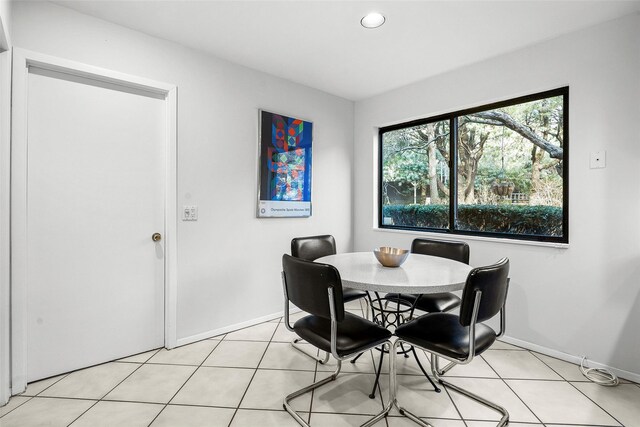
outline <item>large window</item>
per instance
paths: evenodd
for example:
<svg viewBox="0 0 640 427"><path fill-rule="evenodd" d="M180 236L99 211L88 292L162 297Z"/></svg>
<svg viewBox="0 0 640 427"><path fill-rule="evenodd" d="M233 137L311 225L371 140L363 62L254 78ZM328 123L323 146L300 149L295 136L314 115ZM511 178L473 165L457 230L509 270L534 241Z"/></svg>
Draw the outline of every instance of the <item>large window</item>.
<svg viewBox="0 0 640 427"><path fill-rule="evenodd" d="M379 227L393 228L568 243L568 87L471 109L387 127L380 129Z"/></svg>

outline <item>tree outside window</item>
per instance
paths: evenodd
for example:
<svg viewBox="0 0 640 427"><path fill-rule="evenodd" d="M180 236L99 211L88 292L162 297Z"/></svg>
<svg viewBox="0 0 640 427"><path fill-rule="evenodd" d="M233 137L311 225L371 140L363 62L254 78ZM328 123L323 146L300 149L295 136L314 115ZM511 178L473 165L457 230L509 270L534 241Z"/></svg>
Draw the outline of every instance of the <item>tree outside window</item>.
<svg viewBox="0 0 640 427"><path fill-rule="evenodd" d="M476 234L510 238L562 242L568 242L567 218L568 190L566 157L567 141L568 87L556 90L450 114L380 129L380 226L387 228L405 228L463 234Z"/></svg>

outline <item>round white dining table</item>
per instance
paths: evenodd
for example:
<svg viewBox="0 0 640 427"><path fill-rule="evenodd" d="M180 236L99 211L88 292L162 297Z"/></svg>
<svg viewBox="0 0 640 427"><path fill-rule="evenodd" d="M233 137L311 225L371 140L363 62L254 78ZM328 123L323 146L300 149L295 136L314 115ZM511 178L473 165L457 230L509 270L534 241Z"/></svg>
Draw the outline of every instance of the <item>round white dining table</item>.
<svg viewBox="0 0 640 427"><path fill-rule="evenodd" d="M394 268L382 266L377 260L373 252L355 252L353 253L342 253L323 257L315 260L317 262L333 265L338 271L345 287L361 290L377 292L422 294L458 291L463 289L467 277L472 267L466 264L445 258L411 253L402 265Z"/></svg>

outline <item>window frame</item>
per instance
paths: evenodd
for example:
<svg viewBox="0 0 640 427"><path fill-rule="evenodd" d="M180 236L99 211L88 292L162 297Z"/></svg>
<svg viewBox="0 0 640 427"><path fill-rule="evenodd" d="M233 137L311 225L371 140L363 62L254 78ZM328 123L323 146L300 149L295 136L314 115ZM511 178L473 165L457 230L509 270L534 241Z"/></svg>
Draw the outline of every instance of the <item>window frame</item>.
<svg viewBox="0 0 640 427"><path fill-rule="evenodd" d="M447 235L463 235L504 239L569 244L569 85L554 89L517 97L443 114L382 127L378 128L378 195L377 199L378 229L436 233ZM465 115L526 103L556 96L563 96L563 201L562 236L550 236L515 234L493 232L471 231L457 229L456 221L458 208L458 118ZM388 132L401 129L419 126L445 120L449 121L450 134L449 138L449 174L450 178L449 199L449 228L445 229L422 227L400 226L383 224L383 135Z"/></svg>

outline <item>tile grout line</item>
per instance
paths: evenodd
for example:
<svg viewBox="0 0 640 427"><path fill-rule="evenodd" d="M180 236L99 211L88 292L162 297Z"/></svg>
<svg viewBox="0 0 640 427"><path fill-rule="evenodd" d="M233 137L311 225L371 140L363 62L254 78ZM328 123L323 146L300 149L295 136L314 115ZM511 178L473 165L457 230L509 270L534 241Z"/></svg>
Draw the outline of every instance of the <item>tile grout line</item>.
<svg viewBox="0 0 640 427"><path fill-rule="evenodd" d="M27 398L28 399L14 408L8 411L4 414L0 416L0 419L4 417L17 409L28 402L34 399L36 397L34 396L22 396ZM10 398L19 396L21 395L11 396ZM8 401L7 404L8 406Z"/></svg>
<svg viewBox="0 0 640 427"><path fill-rule="evenodd" d="M140 365L99 399L47 396L41 395L66 378L74 372L81 371L82 369L65 374L37 393L30 395L16 395L16 397L21 396L26 399L17 406L1 416L0 419L22 407L36 398L56 400L54 399L93 401L94 403L71 422L68 426L72 425L100 402L105 401L105 397L129 378L144 365L155 366L161 365L170 366L185 366L196 367L194 371L173 396L166 404L156 404L163 407L150 423L149 426L153 424L177 395L191 379L199 369L203 367L208 357L213 353L228 334L223 334L221 339L213 339L211 338L200 341L217 341L214 347L199 365L164 363L155 363L150 360L160 351L158 349L143 362L116 361L106 362L105 364L111 363L134 364ZM539 425L546 426L560 427L561 425L574 426L598 426L602 427L602 425L589 423L577 424L571 424L543 423L539 418L506 381L539 382L564 382L568 383L590 402L612 418L611 422L615 422L619 425L623 425L617 418L578 388L578 386L585 383L589 383L589 381L569 381L550 365L539 357L535 352L524 349L491 349L491 351L499 352L512 351L527 351L531 354L545 366L560 377L558 380L530 378L512 378L502 377L488 361L482 356L479 357L484 360L488 367L496 374L498 378L465 376L444 378L448 380L457 378L466 379L500 379L507 387L535 417L539 421ZM254 369L253 374L229 422L229 426L233 423L242 403L247 394L252 382L257 374L258 370L263 370L259 367L265 359L266 353L272 344L286 344L288 341L275 341L274 339L283 321L281 319L276 322L272 321L263 322L277 325L275 329L268 341L262 340L227 340L230 342L259 342L267 344L257 365L255 368L242 368L245 369ZM369 416L369 414L353 414L322 411L313 412L314 395L315 391L312 393L307 420L311 421L313 414L323 414ZM263 368L265 370L301 372L314 372L314 380L324 371L320 371L319 363L316 362L313 370L305 369ZM448 397L453 404L460 418L459 419L466 427L471 422L481 421L486 422L486 419L481 419L471 418L467 419L463 418L449 390L447 390ZM250 411L257 411L282 412L282 409L258 408L241 408ZM208 407L218 407L215 405L177 404L175 406ZM109 402L138 403L145 403L145 402L121 400L109 400ZM398 376L409 377L422 377L422 375L407 373L403 373ZM381 385L378 385L379 398L384 406ZM630 382L631 386L640 387L640 384L636 383ZM425 420L430 418L439 419L439 417L420 417ZM385 424L389 427L389 420L385 416ZM218 408L235 409L225 405ZM220 366L216 368L233 368L230 366ZM360 374L364 372L350 372L347 374ZM396 414L388 418L399 418ZM251 327L248 327L237 330L247 329ZM374 368L376 364L373 360Z"/></svg>
<svg viewBox="0 0 640 427"><path fill-rule="evenodd" d="M538 357L536 353L532 351L529 352L538 360L550 369L560 377L563 381L568 382L570 381L562 375L555 369L545 361L539 357ZM568 363L570 362L565 362Z"/></svg>
<svg viewBox="0 0 640 427"><path fill-rule="evenodd" d="M176 396L183 388L188 382L202 366L208 358L218 347L223 340L216 340L218 341L212 349L192 373L167 402L154 418L150 422L147 427L150 427L160 415L167 407ZM217 341L215 340L210 340L206 339L206 341ZM184 366L182 365L173 365L176 366ZM204 339L200 341L205 341ZM148 363L150 359L146 362ZM151 365L155 364L149 363ZM194 366L193 364L189 366Z"/></svg>
<svg viewBox="0 0 640 427"><path fill-rule="evenodd" d="M438 382L440 388L445 391L449 400L458 414L458 418L426 416L418 418L425 419L439 419L457 421L461 421L466 427L468 420L464 418L462 414L454 400L450 391L444 384ZM474 379L484 379L497 380L501 378L496 372L497 378L493 377L471 377L463 376L451 377L443 378L446 380L450 380L451 378ZM398 374L404 376L409 376L418 377L424 380L424 373L418 374ZM471 420L474 421L489 422L492 420L481 419L483 420ZM403 415L393 415L390 417L396 417L405 418ZM426 356L429 357L429 363L432 356L434 355L432 354ZM426 351L422 350L426 355ZM435 390L432 391L436 394Z"/></svg>
<svg viewBox="0 0 640 427"><path fill-rule="evenodd" d="M26 400L11 410L1 415L0 414L0 418L1 418L8 415L26 403L34 399L36 397L34 396L23 396L28 398ZM7 402L7 406L9 403L10 402ZM10 396L13 397L17 397L15 396Z"/></svg>
<svg viewBox="0 0 640 427"><path fill-rule="evenodd" d="M468 425L458 406L452 396L450 392L445 385L439 382L440 386L447 394L450 400L463 423L466 427L468 427ZM432 353L430 357L436 357ZM464 377L467 378L469 377Z"/></svg>
<svg viewBox="0 0 640 427"><path fill-rule="evenodd" d="M487 365L497 374L499 378L505 385L518 399L534 416L539 422L544 425L544 424L540 418L524 401L507 382L494 367L490 364L488 360L481 356ZM529 381L535 381L535 379L529 379ZM532 353L528 350L524 350L530 353ZM564 378L561 375L560 378ZM521 350L516 350L519 351ZM555 381L557 380L552 380Z"/></svg>
<svg viewBox="0 0 640 427"><path fill-rule="evenodd" d="M459 418L466 427L468 427L467 423L462 415L458 406L451 396L451 394L447 388L443 384L438 381L439 386L441 390L444 390L457 413ZM431 366L431 358L434 357L434 353L427 354L427 351L420 348L418 350L422 351L427 358L429 362L429 366ZM438 419L438 417L417 417L424 420L429 418L434 419ZM424 373L420 372L419 377L424 378ZM442 418L445 419L454 419L452 418ZM407 374L399 374L402 375L409 375ZM437 391L433 390L434 394ZM406 416L400 415L404 418Z"/></svg>
<svg viewBox="0 0 640 427"><path fill-rule="evenodd" d="M552 423L547 423L542 425L546 426L567 427L573 426L580 427L617 427L615 426L611 426L599 424L580 424L572 423L568 424Z"/></svg>
<svg viewBox="0 0 640 427"><path fill-rule="evenodd" d="M26 390L21 394L15 395L17 396L21 396L28 397L32 398L28 400L30 400L36 397L39 397L39 395L53 386L65 378L73 372L68 372L68 373L61 375L59 379L54 382L46 387L42 390L35 394L30 396L29 395L25 395L26 391ZM38 381L38 382L47 380L47 378L43 379Z"/></svg>
<svg viewBox="0 0 640 427"><path fill-rule="evenodd" d="M311 391L311 397L309 407L309 413L307 419L307 423L311 424L311 419L313 407L313 401L315 394L315 389L314 389L312 390ZM314 384L317 380L318 372L318 365L320 365L319 361L317 360L316 359L315 365L315 369L314 373L313 382ZM316 356L319 357L319 352L320 350L316 348ZM287 412L286 409L285 412Z"/></svg>
<svg viewBox="0 0 640 427"><path fill-rule="evenodd" d="M69 372L60 376L60 378L37 393L33 395L23 395L26 391L21 394L16 395L11 397L18 397L20 396L28 398L27 400L1 416L0 417L1 418L5 416L14 411L23 405L37 397L42 398L62 399L75 400L93 400L95 399L75 398L64 397L46 396L40 396L40 394L44 392L74 372L82 370L87 368L79 369L78 370ZM93 366L98 366L110 363L116 363L117 360L113 361L107 362ZM131 362L118 362L121 363L133 363ZM46 379L38 380L43 382ZM76 422L77 418L72 421L72 422ZM83 412L80 416L84 414ZM94 405L90 406L93 407Z"/></svg>
<svg viewBox="0 0 640 427"><path fill-rule="evenodd" d="M309 425L311 422L313 407L313 401L315 394L316 389L311 391L311 399L310 403L308 419L307 418ZM314 375L314 384L318 379L318 373L321 372L329 374L333 371L317 371L320 364L317 360L316 362L316 367ZM323 350L318 349L316 354L319 358L319 352ZM342 374L347 373L341 369ZM347 363L350 363L350 360L346 360ZM375 363L374 365L374 374L375 372ZM369 354L371 354L371 350L369 350ZM338 377L335 378L336 382ZM322 413L321 411L317 413ZM373 360L370 361L373 363ZM378 387L379 390L379 384ZM330 357L331 359L331 354Z"/></svg>
<svg viewBox="0 0 640 427"><path fill-rule="evenodd" d="M615 427L623 426L624 427L624 424L620 421L607 410L604 408L599 404L584 393L571 382L570 381L566 381L567 383L590 401L608 415L615 421L620 425Z"/></svg>
<svg viewBox="0 0 640 427"><path fill-rule="evenodd" d="M594 404L598 407L608 415L621 426L625 425L622 423L615 417L596 402L584 393L572 383L572 382L565 378L542 359L536 356L536 354L530 351L530 353L548 367L555 372L567 383Z"/></svg>
<svg viewBox="0 0 640 427"><path fill-rule="evenodd" d="M247 384L246 388L240 400L239 400L234 412L229 422L228 427L230 427L234 420L247 393L258 371L259 367L263 360L265 355L268 350L271 343L277 331L279 326L282 321L282 319L277 324L275 328L261 357L257 364L253 374L250 380ZM267 321L262 323L275 323Z"/></svg>
<svg viewBox="0 0 640 427"><path fill-rule="evenodd" d="M85 414L99 403L106 396L111 392L123 382L137 371L143 366L145 362L139 364L139 366L112 388L108 391L100 398L94 401L94 404L89 407L69 423L67 427L71 426L74 423ZM156 354L158 353L159 349L156 349L155 353L148 358L147 361ZM105 363L105 365L108 363L118 363L116 359L115 361ZM94 400L92 399L80 399L83 400ZM81 369L73 372L81 371Z"/></svg>
<svg viewBox="0 0 640 427"><path fill-rule="evenodd" d="M322 371L318 370L320 364L317 360L315 363L314 377L313 380L314 383L318 381L318 374L331 374L333 370L326 371ZM313 402L316 390L315 389L311 391L311 396L307 421L310 425L313 412ZM374 371L375 375L375 364L373 359L371 356L371 350L369 350L370 361L373 365ZM383 404L381 394L380 385L378 385L378 398ZM371 414L343 414L346 415L369 416ZM325 412L319 411L315 413L322 414L335 414L332 412ZM316 348L316 356L320 357L319 354L322 350ZM351 374L353 373L341 370L341 374ZM285 369L282 368L281 370L292 371L299 371L301 370ZM350 359L345 362L349 363ZM308 369L306 372L310 372ZM359 372L353 372L354 374Z"/></svg>

